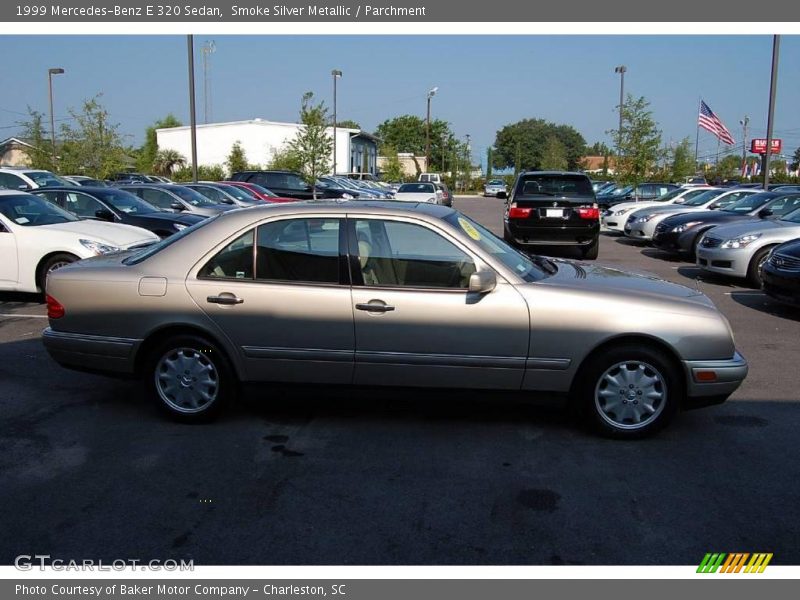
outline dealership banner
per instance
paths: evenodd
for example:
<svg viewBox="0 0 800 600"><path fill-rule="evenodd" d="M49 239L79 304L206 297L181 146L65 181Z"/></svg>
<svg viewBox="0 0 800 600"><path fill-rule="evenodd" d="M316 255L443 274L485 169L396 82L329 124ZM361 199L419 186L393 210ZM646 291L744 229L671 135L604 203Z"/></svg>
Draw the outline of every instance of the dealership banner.
<svg viewBox="0 0 800 600"><path fill-rule="evenodd" d="M790 0L772 0L768 10L756 10L751 0L727 0L723 6L711 2L699 3L689 0L673 0L669 2L642 2L638 0L614 0L602 3L579 0L570 3L522 2L515 0L373 0L368 2L345 0L327 2L286 0L279 2L244 0L198 0L166 2L162 0L50 0L44 1L11 0L0 5L0 21L49 22L358 22L592 22L675 22L682 21L714 23L800 21L800 3Z"/></svg>
<svg viewBox="0 0 800 600"><path fill-rule="evenodd" d="M645 597L649 600L673 600L677 597L723 597L727 600L735 600L755 597L782 598L796 597L796 582L790 580L746 578L716 575L713 579L697 576L702 580L546 580L536 579L514 580L454 580L432 579L379 580L369 579L345 580L188 580L184 579L122 580L8 580L0 581L0 598L68 600L102 599L107 600L203 600L218 599L241 600L288 600L300 598L330 598L334 600L416 600L454 598L461 600L484 600L489 597L504 600L529 600L537 598L576 597L602 597L606 594L624 598Z"/></svg>

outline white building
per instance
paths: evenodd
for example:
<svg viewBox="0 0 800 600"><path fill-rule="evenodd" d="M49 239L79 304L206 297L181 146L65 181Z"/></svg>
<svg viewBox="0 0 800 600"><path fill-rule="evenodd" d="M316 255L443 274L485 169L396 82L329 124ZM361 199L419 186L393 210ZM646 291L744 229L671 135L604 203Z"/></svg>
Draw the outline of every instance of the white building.
<svg viewBox="0 0 800 600"><path fill-rule="evenodd" d="M302 128L302 124L274 122L256 118L251 120L196 125L197 145L197 161L199 166L224 165L234 143L238 141L244 150L248 163L266 165L271 161L273 154L294 138ZM376 173L377 151L377 138L356 129L336 128L336 173L363 172ZM156 130L158 148L177 151L191 161L191 134L189 126ZM328 127L328 134L333 138L333 127Z"/></svg>

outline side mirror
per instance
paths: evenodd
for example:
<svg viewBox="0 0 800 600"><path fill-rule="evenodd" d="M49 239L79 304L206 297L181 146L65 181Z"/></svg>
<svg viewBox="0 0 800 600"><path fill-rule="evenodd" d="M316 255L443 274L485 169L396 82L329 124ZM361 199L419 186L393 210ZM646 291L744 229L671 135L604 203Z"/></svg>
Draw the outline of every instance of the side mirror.
<svg viewBox="0 0 800 600"><path fill-rule="evenodd" d="M508 197L508 196L507 192L503 191L499 191L498 193L497 191L497 198L502 199L507 199Z"/></svg>
<svg viewBox="0 0 800 600"><path fill-rule="evenodd" d="M179 211L183 211L184 209L183 205L179 202L175 201L171 203L170 207L172 210Z"/></svg>
<svg viewBox="0 0 800 600"><path fill-rule="evenodd" d="M25 183L21 184L18 187L19 190L26 191L31 189L31 187L29 184Z"/></svg>
<svg viewBox="0 0 800 600"><path fill-rule="evenodd" d="M225 197L221 199L221 202L227 205L233 205L234 203L234 201L232 199Z"/></svg>
<svg viewBox="0 0 800 600"><path fill-rule="evenodd" d="M99 209L95 212L95 217L101 220L113 222L114 220L114 216L112 212L107 209L103 208Z"/></svg>
<svg viewBox="0 0 800 600"><path fill-rule="evenodd" d="M769 208L762 208L757 214L758 217L762 219L768 218L774 214L773 210Z"/></svg>
<svg viewBox="0 0 800 600"><path fill-rule="evenodd" d="M490 292L496 287L497 283L495 272L487 269L483 271L477 271L470 276L468 287L469 292L482 294Z"/></svg>

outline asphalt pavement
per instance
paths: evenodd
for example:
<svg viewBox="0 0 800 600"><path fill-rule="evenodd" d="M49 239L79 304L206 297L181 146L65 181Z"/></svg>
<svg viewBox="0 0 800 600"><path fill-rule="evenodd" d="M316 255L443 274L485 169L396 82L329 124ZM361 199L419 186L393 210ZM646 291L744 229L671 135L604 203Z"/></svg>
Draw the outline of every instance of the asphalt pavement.
<svg viewBox="0 0 800 600"><path fill-rule="evenodd" d="M750 363L750 377L725 405L680 414L658 437L636 442L611 441L589 435L560 412L528 404L524 398L484 392L466 396L448 391L414 392L256 386L218 422L210 425L180 425L167 420L143 397L139 384L61 370L43 351L39 334L46 325L45 310L37 296L0 293L0 563L9 564L20 554L45 554L64 559L194 559L196 565L272 564L698 564L706 552L774 552L773 564L800 564L800 390L800 311L780 306L759 292L720 278L696 282L699 270L653 250L604 234L598 263L652 274L688 285L698 285L731 320L738 347ZM499 233L503 201L491 198L456 198L456 206Z"/></svg>

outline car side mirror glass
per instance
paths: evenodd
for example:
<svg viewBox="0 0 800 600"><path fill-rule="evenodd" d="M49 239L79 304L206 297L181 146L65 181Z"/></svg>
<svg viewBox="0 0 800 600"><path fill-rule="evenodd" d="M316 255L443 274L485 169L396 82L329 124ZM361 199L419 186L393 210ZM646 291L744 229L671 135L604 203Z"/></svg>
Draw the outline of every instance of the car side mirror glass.
<svg viewBox="0 0 800 600"><path fill-rule="evenodd" d="M485 270L483 271L477 271L470 276L468 287L469 292L482 294L490 292L496 287L497 283L495 271Z"/></svg>
<svg viewBox="0 0 800 600"><path fill-rule="evenodd" d="M184 208L183 205L179 202L176 201L171 203L170 208L177 211L183 211Z"/></svg>
<svg viewBox="0 0 800 600"><path fill-rule="evenodd" d="M25 183L21 184L18 187L19 190L26 191L31 189L31 187L29 184Z"/></svg>
<svg viewBox="0 0 800 600"><path fill-rule="evenodd" d="M773 215L774 214L772 209L768 208L762 208L758 213L758 217L762 219L764 219Z"/></svg>
<svg viewBox="0 0 800 600"><path fill-rule="evenodd" d="M234 204L234 201L232 199L228 198L222 198L221 201L225 204L230 205Z"/></svg>
<svg viewBox="0 0 800 600"><path fill-rule="evenodd" d="M498 193L497 191L497 198L502 199L507 199L508 195L507 192L503 191L499 191Z"/></svg>
<svg viewBox="0 0 800 600"><path fill-rule="evenodd" d="M104 209L98 209L95 213L95 217L102 220L107 221L114 221L114 215L110 210L102 208Z"/></svg>

